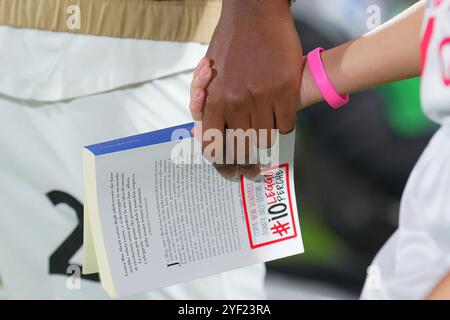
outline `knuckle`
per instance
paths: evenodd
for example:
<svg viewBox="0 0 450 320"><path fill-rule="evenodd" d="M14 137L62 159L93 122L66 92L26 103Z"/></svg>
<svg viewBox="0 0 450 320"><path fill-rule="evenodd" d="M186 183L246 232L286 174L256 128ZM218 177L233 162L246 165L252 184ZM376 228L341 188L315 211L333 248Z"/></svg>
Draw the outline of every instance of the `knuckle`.
<svg viewBox="0 0 450 320"><path fill-rule="evenodd" d="M224 97L227 104L228 104L234 108L240 109L244 103L245 99L245 95L237 90L229 90L224 93Z"/></svg>
<svg viewBox="0 0 450 320"><path fill-rule="evenodd" d="M256 99L257 98L261 98L265 96L267 96L268 92L272 91L271 90L271 87L266 86L262 86L260 83L256 83L258 84L249 85L249 91L250 91L252 96Z"/></svg>

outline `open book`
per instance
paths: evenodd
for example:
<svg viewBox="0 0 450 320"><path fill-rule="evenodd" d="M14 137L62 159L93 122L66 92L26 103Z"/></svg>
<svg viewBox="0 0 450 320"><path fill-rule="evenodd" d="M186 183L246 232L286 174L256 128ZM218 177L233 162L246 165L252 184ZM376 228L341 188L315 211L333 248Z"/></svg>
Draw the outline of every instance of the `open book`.
<svg viewBox="0 0 450 320"><path fill-rule="evenodd" d="M197 160L202 158L200 147L191 134L193 123L84 147L83 154L85 193L84 236L84 256L83 274L100 273L101 283L110 296L116 298L152 290L250 265L281 258L303 252L293 178L293 158L295 134L279 136L279 163L265 166L258 181L240 178L238 182L231 182L221 177L209 163Z"/></svg>

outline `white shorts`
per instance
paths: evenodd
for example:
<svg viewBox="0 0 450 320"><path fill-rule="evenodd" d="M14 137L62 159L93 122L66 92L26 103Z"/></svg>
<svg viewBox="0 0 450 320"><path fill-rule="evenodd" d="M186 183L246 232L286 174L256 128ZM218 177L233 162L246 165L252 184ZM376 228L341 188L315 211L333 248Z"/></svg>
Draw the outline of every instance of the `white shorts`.
<svg viewBox="0 0 450 320"><path fill-rule="evenodd" d="M379 252L368 272L368 276L362 294L362 299L422 299L428 296L432 290L450 271L450 131L450 127L442 127L435 135L418 162L410 177L403 195L401 204L399 228Z"/></svg>
<svg viewBox="0 0 450 320"><path fill-rule="evenodd" d="M0 53L0 63L3 67L0 77L0 274L4 288L0 288L0 298L88 298L108 298L96 279L83 279L79 291L72 281L77 274L71 269L66 273L69 265L82 263L82 205L83 201L81 147L93 143L140 133L192 121L188 111L189 90L192 70L205 53L207 46L196 43L184 43L102 37L0 26L0 43L9 43ZM265 272L263 264L148 293L138 298L199 299L264 299L263 283Z"/></svg>

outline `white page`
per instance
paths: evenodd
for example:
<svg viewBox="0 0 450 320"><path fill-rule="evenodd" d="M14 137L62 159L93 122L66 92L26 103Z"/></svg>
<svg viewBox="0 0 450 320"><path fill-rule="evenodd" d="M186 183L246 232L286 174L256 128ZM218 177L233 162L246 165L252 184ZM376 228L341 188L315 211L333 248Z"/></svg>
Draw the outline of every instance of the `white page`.
<svg viewBox="0 0 450 320"><path fill-rule="evenodd" d="M192 145L194 139L162 143L96 156L98 205L104 239L113 280L119 297L150 290L222 272L303 252L295 195L292 164L295 134L280 138L280 165L263 173L266 178L259 183L243 179L239 182L231 182L222 178L209 163L176 165L171 158L175 145ZM279 191L278 200L271 195L270 191ZM196 146L195 151L201 156L200 149ZM272 205L272 215L267 211Z"/></svg>

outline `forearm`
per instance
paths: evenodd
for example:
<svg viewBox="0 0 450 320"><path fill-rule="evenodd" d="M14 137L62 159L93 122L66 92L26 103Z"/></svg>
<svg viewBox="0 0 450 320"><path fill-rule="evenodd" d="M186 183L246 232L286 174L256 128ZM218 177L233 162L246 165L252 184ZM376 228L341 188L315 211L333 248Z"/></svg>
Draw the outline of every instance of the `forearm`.
<svg viewBox="0 0 450 320"><path fill-rule="evenodd" d="M420 75L420 32L424 9L424 0L416 4L395 18L371 32L359 38L327 51L322 54L323 64L331 81L339 93L355 92L386 83L400 80ZM306 66L303 76L301 98L302 108L323 100L313 80L308 67Z"/></svg>

